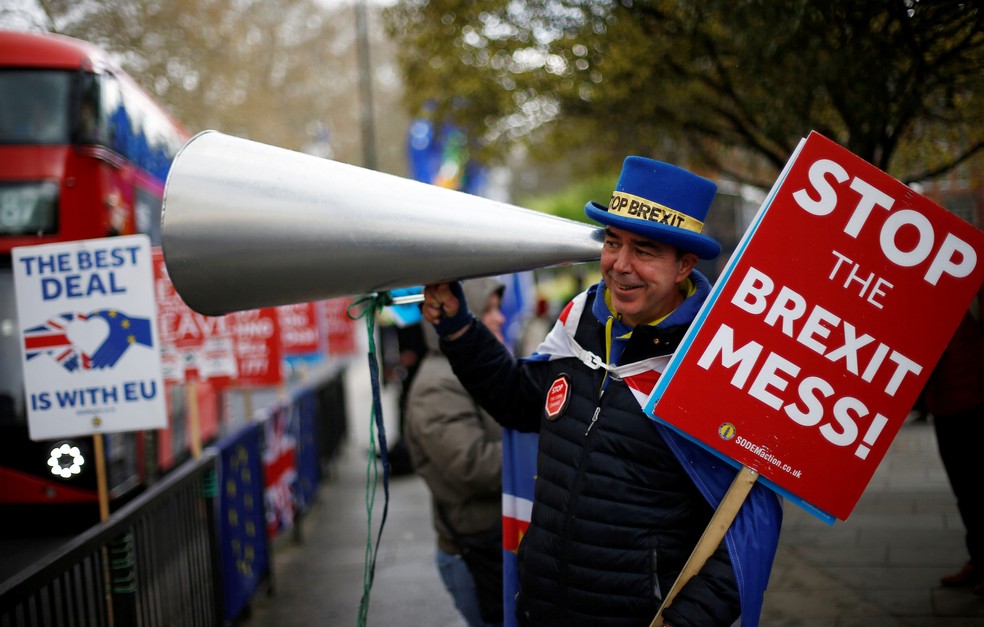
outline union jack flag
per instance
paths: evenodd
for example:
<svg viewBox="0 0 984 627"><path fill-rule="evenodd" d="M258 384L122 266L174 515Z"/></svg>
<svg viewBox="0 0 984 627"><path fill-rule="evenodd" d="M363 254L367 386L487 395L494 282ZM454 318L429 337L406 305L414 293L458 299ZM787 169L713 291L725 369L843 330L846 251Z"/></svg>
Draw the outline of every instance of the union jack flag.
<svg viewBox="0 0 984 627"><path fill-rule="evenodd" d="M89 317L85 314L68 312L56 315L43 324L24 330L24 343L26 359L30 360L40 355L48 355L68 371L85 370L91 369L92 363L91 357L83 353L73 346L67 335L66 329L73 322L79 320L85 320Z"/></svg>

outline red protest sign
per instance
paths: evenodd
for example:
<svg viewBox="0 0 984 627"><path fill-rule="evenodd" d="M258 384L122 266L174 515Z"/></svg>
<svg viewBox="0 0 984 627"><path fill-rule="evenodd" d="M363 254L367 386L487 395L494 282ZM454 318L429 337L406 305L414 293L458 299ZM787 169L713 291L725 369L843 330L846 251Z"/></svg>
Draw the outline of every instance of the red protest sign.
<svg viewBox="0 0 984 627"><path fill-rule="evenodd" d="M218 386L234 384L244 386L278 385L282 380L281 363L282 353L277 312L275 308L264 308L215 317L202 315L190 309L176 292L169 278L161 250L155 247L152 251L155 297L158 304L158 321L160 330L165 381L179 383L188 380L207 380Z"/></svg>
<svg viewBox="0 0 984 627"><path fill-rule="evenodd" d="M211 317L202 315L190 309L179 296L169 278L161 249L153 248L152 253L155 298L158 305L158 325L160 330L165 381L179 383L189 380L210 380L217 383L227 383L237 376L237 369L233 331L228 317Z"/></svg>
<svg viewBox="0 0 984 627"><path fill-rule="evenodd" d="M323 322L327 339L327 349L330 356L335 357L352 356L358 352L358 348L355 333L356 329L354 321L348 317L348 309L354 299L343 297L320 301L323 314Z"/></svg>
<svg viewBox="0 0 984 627"><path fill-rule="evenodd" d="M325 352L324 347L323 334L320 328L320 314L318 304L314 302L280 306L276 308L283 352L284 356L302 355Z"/></svg>
<svg viewBox="0 0 984 627"><path fill-rule="evenodd" d="M232 321L231 325L234 331L238 374L235 384L239 386L271 386L280 384L283 380L282 365L282 348L276 308L271 307L235 312L227 315Z"/></svg>
<svg viewBox="0 0 984 627"><path fill-rule="evenodd" d="M715 451L759 472L775 488L843 520L849 515L912 406L960 320L984 280L984 234L832 142L815 133L800 145L720 280L700 316L651 396L646 410Z"/></svg>

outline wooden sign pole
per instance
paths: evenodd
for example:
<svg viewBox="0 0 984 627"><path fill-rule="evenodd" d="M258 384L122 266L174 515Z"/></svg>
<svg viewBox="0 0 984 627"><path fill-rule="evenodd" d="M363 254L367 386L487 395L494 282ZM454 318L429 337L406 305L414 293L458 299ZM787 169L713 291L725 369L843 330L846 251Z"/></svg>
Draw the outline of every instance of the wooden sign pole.
<svg viewBox="0 0 984 627"><path fill-rule="evenodd" d="M241 388L243 401L243 410L246 422L252 422L254 418L254 412L255 412L252 393L252 388Z"/></svg>
<svg viewBox="0 0 984 627"><path fill-rule="evenodd" d="M105 457L103 435L97 432L93 437L96 471L98 499L99 504L100 522L106 521L109 517L109 507Z"/></svg>
<svg viewBox="0 0 984 627"><path fill-rule="evenodd" d="M188 381L186 389L186 402L188 421L188 426L190 433L190 447L193 459L201 459L202 448L198 395L197 385L195 381Z"/></svg>
<svg viewBox="0 0 984 627"><path fill-rule="evenodd" d="M665 609L670 606L675 597L686 583L697 574L719 545L733 521L758 477L759 473L743 465L715 512L695 548L671 589L665 598L650 627L662 627L664 622L662 614Z"/></svg>

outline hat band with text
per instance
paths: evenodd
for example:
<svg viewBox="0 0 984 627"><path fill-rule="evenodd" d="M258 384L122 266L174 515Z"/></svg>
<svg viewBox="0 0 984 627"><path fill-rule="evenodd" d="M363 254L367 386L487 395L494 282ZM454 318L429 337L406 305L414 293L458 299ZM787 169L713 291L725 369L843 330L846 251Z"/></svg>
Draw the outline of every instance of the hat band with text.
<svg viewBox="0 0 984 627"><path fill-rule="evenodd" d="M643 220L666 225L698 233L702 231L703 223L687 215L652 201L627 193L615 191L612 196L608 209L609 213L615 214L638 220Z"/></svg>

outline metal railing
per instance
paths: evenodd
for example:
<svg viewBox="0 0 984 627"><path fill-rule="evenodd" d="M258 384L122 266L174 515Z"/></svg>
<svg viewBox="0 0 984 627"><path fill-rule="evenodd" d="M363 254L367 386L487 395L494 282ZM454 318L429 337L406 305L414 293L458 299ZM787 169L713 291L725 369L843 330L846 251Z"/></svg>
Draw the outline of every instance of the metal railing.
<svg viewBox="0 0 984 627"><path fill-rule="evenodd" d="M214 504L216 489L216 453L208 450L198 461L187 463L105 521L73 539L49 559L0 584L0 627L96 626L202 626L221 625L223 621Z"/></svg>
<svg viewBox="0 0 984 627"><path fill-rule="evenodd" d="M265 488L264 450L278 443L267 441L264 426L267 419L253 421L205 450L201 458L184 463L104 522L87 530L33 566L0 584L0 627L67 626L129 627L202 626L235 624L259 588L272 582ZM290 436L295 439L296 483L290 487L295 515L301 515L314 497L325 465L334 459L347 434L343 377L337 372L312 386L300 388L290 396Z"/></svg>

